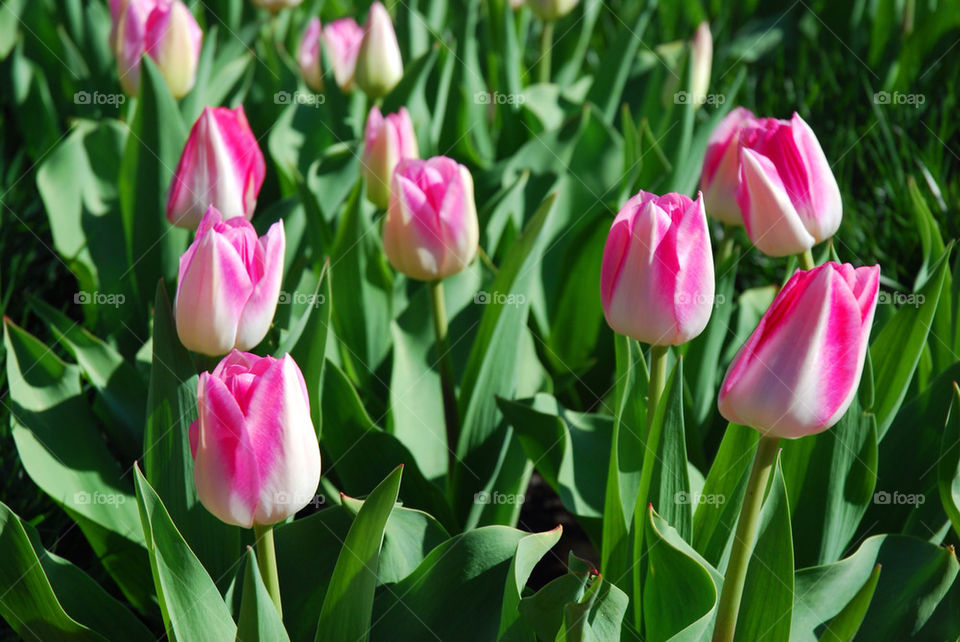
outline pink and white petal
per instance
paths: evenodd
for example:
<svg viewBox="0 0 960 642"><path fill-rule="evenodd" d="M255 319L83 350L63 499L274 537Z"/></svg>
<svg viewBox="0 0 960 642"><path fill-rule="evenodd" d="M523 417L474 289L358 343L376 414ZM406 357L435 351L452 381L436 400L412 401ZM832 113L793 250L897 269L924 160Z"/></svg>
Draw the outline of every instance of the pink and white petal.
<svg viewBox="0 0 960 642"><path fill-rule="evenodd" d="M685 343L700 334L706 326L712 313L715 290L714 265L711 244L702 195L698 195L697 200L686 206L679 220L675 222L677 263L679 267L675 285L674 308L677 333L672 342L675 346Z"/></svg>
<svg viewBox="0 0 960 642"><path fill-rule="evenodd" d="M282 281L285 250L285 237L282 219L273 224L260 242L263 251L257 254L261 257L262 264L257 271L263 274L254 285L253 290L243 310L238 329L236 345L240 350L249 350L261 342L269 329L275 313Z"/></svg>
<svg viewBox="0 0 960 642"><path fill-rule="evenodd" d="M797 148L809 175L809 193L798 207L805 225L818 242L828 239L835 234L842 220L842 199L837 182L829 163L815 134L809 126L798 114L794 113L791 123L792 131Z"/></svg>

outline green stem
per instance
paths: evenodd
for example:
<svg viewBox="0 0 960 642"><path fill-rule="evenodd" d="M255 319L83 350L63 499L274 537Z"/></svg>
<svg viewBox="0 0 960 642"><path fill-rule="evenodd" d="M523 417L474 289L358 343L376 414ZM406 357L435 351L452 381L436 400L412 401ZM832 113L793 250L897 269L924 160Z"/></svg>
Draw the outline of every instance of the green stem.
<svg viewBox="0 0 960 642"><path fill-rule="evenodd" d="M651 350L648 395L648 402L646 412L646 429L644 455L641 471L641 476L634 513L634 560L641 560L643 555L643 538L649 495L663 424L654 420L665 385L668 350L668 346L652 346ZM641 592L642 586L641 565L636 565L633 572L635 617L636 627L640 629L642 618L642 607Z"/></svg>
<svg viewBox="0 0 960 642"><path fill-rule="evenodd" d="M719 266L725 263L733 253L735 245L735 240L733 234L733 226L724 223L723 227L724 235L720 245L717 257L717 265Z"/></svg>
<svg viewBox="0 0 960 642"><path fill-rule="evenodd" d="M449 345L447 335L447 321L442 283L441 279L431 282L429 286L436 339L436 347L441 379L441 389L443 402L448 453L448 482L451 487L455 469L459 432L459 415Z"/></svg>
<svg viewBox="0 0 960 642"><path fill-rule="evenodd" d="M549 83L551 74L551 62L553 42L554 25L552 21L544 21L541 34L540 47L540 56L538 64L538 79L540 83Z"/></svg>
<svg viewBox="0 0 960 642"><path fill-rule="evenodd" d="M282 618L281 599L272 525L263 526L255 524L254 529L258 567L262 578L269 594Z"/></svg>
<svg viewBox="0 0 960 642"><path fill-rule="evenodd" d="M761 508L765 489L777 456L779 438L762 436L759 442L736 529L733 546L724 578L713 637L713 642L732 642L734 635L743 589L750 560L759 525Z"/></svg>
<svg viewBox="0 0 960 642"><path fill-rule="evenodd" d="M816 267L816 264L813 257L811 249L807 249L802 253L797 255L799 264L802 270L810 270Z"/></svg>

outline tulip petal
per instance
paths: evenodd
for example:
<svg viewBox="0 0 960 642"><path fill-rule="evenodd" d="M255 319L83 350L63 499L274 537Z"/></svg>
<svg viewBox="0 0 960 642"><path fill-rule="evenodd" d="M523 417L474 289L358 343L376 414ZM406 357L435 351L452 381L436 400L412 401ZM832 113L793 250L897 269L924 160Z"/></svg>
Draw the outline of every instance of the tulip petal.
<svg viewBox="0 0 960 642"><path fill-rule="evenodd" d="M256 273L262 275L253 286L253 290L243 310L236 340L236 347L241 350L248 350L260 343L266 335L275 313L281 286L284 262L285 242L283 222L279 221L272 225L267 233L259 242L259 250L256 254Z"/></svg>
<svg viewBox="0 0 960 642"><path fill-rule="evenodd" d="M835 234L842 220L842 200L835 177L820 144L811 128L798 114L794 113L791 123L791 131L797 151L801 158L807 174L806 191L799 200L797 208L807 229L819 243Z"/></svg>

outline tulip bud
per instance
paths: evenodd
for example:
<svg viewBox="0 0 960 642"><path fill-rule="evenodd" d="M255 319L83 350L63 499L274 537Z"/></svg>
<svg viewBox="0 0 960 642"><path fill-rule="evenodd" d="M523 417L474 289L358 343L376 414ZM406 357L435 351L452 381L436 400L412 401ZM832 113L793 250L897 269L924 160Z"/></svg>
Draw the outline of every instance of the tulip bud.
<svg viewBox="0 0 960 642"><path fill-rule="evenodd" d="M144 51L146 28L148 17L158 4L158 0L112 0L110 6L112 19L111 36L110 35L111 47L117 57L118 79L124 91L131 95L139 94L140 74L140 62Z"/></svg>
<svg viewBox="0 0 960 642"><path fill-rule="evenodd" d="M178 99L184 96L193 88L202 44L202 31L187 6L178 0L159 2L156 9L150 14L146 24L145 45L146 53L154 60L165 79L173 97Z"/></svg>
<svg viewBox="0 0 960 642"><path fill-rule="evenodd" d="M189 439L194 462L194 479L198 497L205 508L222 521L245 528L275 524L293 515L313 500L320 479L321 463L318 441L310 416L309 399L303 375L289 354L279 359L270 356L262 357L234 350L222 360L212 372L201 372L197 388L198 419L189 427Z"/></svg>
<svg viewBox="0 0 960 642"><path fill-rule="evenodd" d="M302 0L253 0L253 4L258 7L262 8L275 13L287 8L291 8L301 4Z"/></svg>
<svg viewBox="0 0 960 642"><path fill-rule="evenodd" d="M461 271L476 256L479 246L479 227L474 199L472 177L466 168L447 157L439 156L427 160L407 159L400 161L393 173L389 205L384 226L384 250L389 261L394 268L412 278L427 281L438 280Z"/></svg>
<svg viewBox="0 0 960 642"><path fill-rule="evenodd" d="M399 83L403 76L403 65L399 46L390 16L380 1L373 3L370 9L357 59L355 72L357 85L371 98L375 99L386 95Z"/></svg>
<svg viewBox="0 0 960 642"><path fill-rule="evenodd" d="M285 239L282 220L273 224L265 236L259 239L252 225L242 217L223 220L219 211L212 206L202 220L193 243L180 258L175 307L176 326L181 343L190 350L212 356L223 355L233 349L250 350L264 338L272 321L280 293L284 259Z"/></svg>
<svg viewBox="0 0 960 642"><path fill-rule="evenodd" d="M356 63L359 50L363 37L364 31L353 18L343 18L328 24L323 31L323 41L333 69L335 79L338 86L343 92L350 92L353 88Z"/></svg>
<svg viewBox="0 0 960 642"><path fill-rule="evenodd" d="M527 3L536 15L542 20L548 22L556 21L570 13L577 4L579 0L527 0Z"/></svg>
<svg viewBox="0 0 960 642"><path fill-rule="evenodd" d="M731 363L721 387L718 402L720 413L731 422L752 427L767 435L784 438L797 438L821 432L836 424L850 405L859 385L878 294L880 267L876 266L856 268L831 262L808 271L797 271L779 293L752 334Z"/></svg>
<svg viewBox="0 0 960 642"><path fill-rule="evenodd" d="M308 86L314 91L319 92L323 91L323 71L320 47L322 32L321 22L319 18L311 18L302 38L298 52L298 63L301 74Z"/></svg>
<svg viewBox="0 0 960 642"><path fill-rule="evenodd" d="M701 187L708 215L724 223L732 225L743 225L743 217L736 199L736 191L739 180L739 136L742 128L754 122L756 118L753 113L743 107L737 107L725 116L710 135L704 159L701 180Z"/></svg>
<svg viewBox="0 0 960 642"><path fill-rule="evenodd" d="M418 146L411 120L406 109L401 107L398 113L383 117L378 107L374 106L369 113L366 127L362 166L366 184L366 192L368 199L378 207L385 209L389 206L390 184L393 172L401 159L419 157Z"/></svg>
<svg viewBox="0 0 960 642"><path fill-rule="evenodd" d="M715 287L712 251L702 198L693 201L685 195L672 193L661 196L641 191L625 204L613 222L605 245L601 275L602 304L607 323L617 332L652 345L680 345L699 335L707 324L713 308Z"/></svg>
<svg viewBox="0 0 960 642"><path fill-rule="evenodd" d="M691 80L690 91L696 107L703 103L708 92L711 76L713 49L713 42L708 22L701 22L694 35L691 45Z"/></svg>
<svg viewBox="0 0 960 642"><path fill-rule="evenodd" d="M811 128L795 113L790 121L761 119L742 129L739 144L739 178L736 194L748 236L760 251L771 256L783 256L801 253L833 235L841 224L842 204L838 185L820 145Z"/></svg>
<svg viewBox="0 0 960 642"><path fill-rule="evenodd" d="M246 119L244 109L240 106L232 110L220 107L204 109L192 129L173 177L167 202L166 215L169 222L177 226L194 229L212 204L225 218L242 217L249 219L253 213L266 170L264 158Z"/></svg>

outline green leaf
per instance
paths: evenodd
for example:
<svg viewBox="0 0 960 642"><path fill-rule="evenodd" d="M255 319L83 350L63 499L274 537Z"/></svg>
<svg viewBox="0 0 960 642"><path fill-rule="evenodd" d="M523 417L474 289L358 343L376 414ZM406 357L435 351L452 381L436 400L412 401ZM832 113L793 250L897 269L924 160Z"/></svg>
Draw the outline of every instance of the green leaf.
<svg viewBox="0 0 960 642"><path fill-rule="evenodd" d="M529 535L518 542L516 553L511 561L502 600L498 640L518 640L529 639L532 632L526 621L521 618L519 607L526 584L535 566L560 540L562 533L562 527L558 525L554 530Z"/></svg>
<svg viewBox="0 0 960 642"><path fill-rule="evenodd" d="M865 616L874 594L879 578L881 570L881 565L877 564L867 581L846 606L832 619L819 639L822 642L842 642L853 639L856 635Z"/></svg>
<svg viewBox="0 0 960 642"><path fill-rule="evenodd" d="M403 467L399 466L370 494L357 515L345 539L330 581L321 610L317 631L316 640L337 639L349 640L369 639L375 590L377 585L377 567L387 521L398 495Z"/></svg>
<svg viewBox="0 0 960 642"><path fill-rule="evenodd" d="M960 388L953 382L954 398L941 439L940 456L937 465L939 495L944 508L953 526L955 532L960 533Z"/></svg>
<svg viewBox="0 0 960 642"><path fill-rule="evenodd" d="M263 581L257 565L256 556L252 547L247 548L242 597L236 640L239 642L251 640L276 641L289 641L289 636L284 628L283 623Z"/></svg>
<svg viewBox="0 0 960 642"><path fill-rule="evenodd" d="M684 428L683 399L683 359L679 358L667 382L655 414L654 421L662 425L650 490L646 499L677 531L688 542L692 537L692 502L687 462ZM636 506L635 514L645 513L648 506ZM640 525L647 520L641 516Z"/></svg>
<svg viewBox="0 0 960 642"><path fill-rule="evenodd" d="M747 572L736 629L735 641L769 640L774 641L790 639L791 613L794 597L794 564L790 512L783 472L778 454L777 464L770 487L762 507L759 531Z"/></svg>
<svg viewBox="0 0 960 642"><path fill-rule="evenodd" d="M598 576L580 601L565 605L563 623L557 637L558 640L577 642L596 640L616 640L620 638L622 622L628 606L628 599L626 594L610 582L604 580L602 576Z"/></svg>
<svg viewBox="0 0 960 642"><path fill-rule="evenodd" d="M7 319L5 325L6 367L11 399L11 423L13 439L23 466L30 478L79 525L96 556L117 582L127 599L141 611L150 611L153 607L143 537L134 503L133 493L120 468L101 437L98 424L82 395L79 368L63 362L46 346Z"/></svg>
<svg viewBox="0 0 960 642"><path fill-rule="evenodd" d="M167 635L184 642L216 639L221 640L234 639L237 629L215 583L191 550L177 529L159 497L136 465L135 474L137 501L151 563L156 593L160 603Z"/></svg>
<svg viewBox="0 0 960 642"><path fill-rule="evenodd" d="M605 59L599 65L599 71L595 77L587 101L599 106L606 121L612 121L616 114L617 106L622 102L622 96L646 28L655 9L651 8L640 13L632 26L620 31L616 39L608 49Z"/></svg>
<svg viewBox="0 0 960 642"><path fill-rule="evenodd" d="M156 637L121 603L111 596L85 573L70 562L44 549L36 530L17 516L4 504L0 503L0 549L4 551L0 565L0 613L17 635L26 640L101 640L112 639L135 640L152 640Z"/></svg>
<svg viewBox="0 0 960 642"><path fill-rule="evenodd" d="M519 606L520 613L533 629L539 640L555 640L563 622L565 606L569 603L581 601L590 583L598 580L600 574L588 561L580 559L571 551L569 555L568 572L564 575L554 579L532 595L527 596L522 599Z"/></svg>

